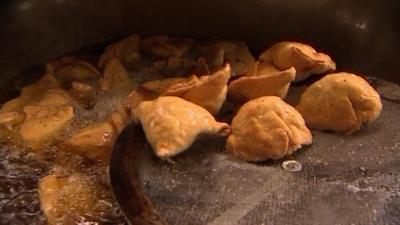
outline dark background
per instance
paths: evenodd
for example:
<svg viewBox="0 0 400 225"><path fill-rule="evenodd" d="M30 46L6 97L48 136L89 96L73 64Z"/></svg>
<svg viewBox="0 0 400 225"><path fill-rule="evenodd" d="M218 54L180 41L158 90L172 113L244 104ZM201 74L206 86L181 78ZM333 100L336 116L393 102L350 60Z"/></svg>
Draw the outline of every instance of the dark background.
<svg viewBox="0 0 400 225"><path fill-rule="evenodd" d="M58 57L64 53L95 42L118 38L136 33L144 36L162 34L182 36L213 37L242 40L248 43L255 55L277 41L290 40L302 41L311 44L316 48L329 54L334 58L340 70L354 72L369 76L375 76L400 83L400 78L397 67L400 63L400 1L392 0L355 0L351 1L341 0L212 0L144 0L140 1L128 0L16 0L12 1L2 1L0 11L0 84L19 74L26 68L33 64L40 64L51 58Z"/></svg>

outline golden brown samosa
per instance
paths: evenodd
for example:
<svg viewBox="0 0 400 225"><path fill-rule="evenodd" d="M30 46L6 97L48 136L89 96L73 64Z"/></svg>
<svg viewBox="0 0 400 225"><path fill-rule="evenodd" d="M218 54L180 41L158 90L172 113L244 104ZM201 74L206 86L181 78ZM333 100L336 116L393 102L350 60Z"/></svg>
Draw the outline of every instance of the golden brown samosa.
<svg viewBox="0 0 400 225"><path fill-rule="evenodd" d="M195 140L197 138L201 135L226 135L229 131L229 125L225 123L216 122L213 116L205 109L195 104L178 97L172 96L163 96L151 101L145 101L139 104L136 110L136 115L143 127L147 139L157 156L161 158L167 158L172 157L180 153L190 147Z"/></svg>

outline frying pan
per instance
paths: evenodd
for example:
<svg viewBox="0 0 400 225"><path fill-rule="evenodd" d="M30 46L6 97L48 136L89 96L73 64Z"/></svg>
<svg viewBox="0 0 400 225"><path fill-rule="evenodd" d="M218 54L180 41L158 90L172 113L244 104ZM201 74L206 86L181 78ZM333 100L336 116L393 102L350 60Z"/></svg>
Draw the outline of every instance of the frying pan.
<svg viewBox="0 0 400 225"><path fill-rule="evenodd" d="M0 70L1 100L5 101L18 93L19 85L15 85L15 78L24 77L22 83L33 78L40 73L26 73L49 60L81 47L106 40L114 40L135 33L145 36L163 34L176 36L213 37L245 41L255 55L277 41L289 40L309 43L316 48L331 55L337 63L338 69L374 77L385 99L382 119L353 137L345 137L330 133L315 133L315 145L293 157L304 165L300 173L287 173L280 168L280 162L269 162L260 165L244 164L225 157L221 149L224 140L206 141L194 144L194 148L175 159L175 165L156 160L146 145L139 127L134 124L128 126L116 143L112 159L122 163L111 163L111 181L115 188L124 188L114 192L128 220L149 224L165 223L182 224L303 224L399 224L400 213L399 180L399 107L396 101L399 91L393 85L382 80L400 83L397 66L400 62L400 2L395 0L380 1L342 0L248 0L244 1L178 0L166 1L148 0L144 1L122 0L109 1L103 0L17 0L13 1L2 1L0 11ZM237 185L238 196L231 199L229 185ZM34 190L36 180L28 181L28 189ZM1 167L2 176L7 173L7 168ZM22 174L16 174L17 178L25 179ZM36 220L30 223L44 223ZM10 210L18 211L18 207Z"/></svg>
<svg viewBox="0 0 400 225"><path fill-rule="evenodd" d="M199 140L190 148L170 161L161 161L153 154L150 146L146 144L143 132L139 124L131 124L121 133L115 144L109 170L111 182L115 196L127 220L134 224L164 225L205 224L217 225L288 224L398 224L400 217L400 190L399 181L400 135L397 131L399 127L400 108L399 87L395 89L382 88L387 86L383 80L376 85L381 95L384 109L379 119L351 136L346 136L335 133L313 131L313 144L300 150L293 155L283 160L252 164L237 160L224 151L224 139ZM302 165L301 171L283 170L283 163L293 159ZM294 97L302 88L292 85L288 98Z"/></svg>

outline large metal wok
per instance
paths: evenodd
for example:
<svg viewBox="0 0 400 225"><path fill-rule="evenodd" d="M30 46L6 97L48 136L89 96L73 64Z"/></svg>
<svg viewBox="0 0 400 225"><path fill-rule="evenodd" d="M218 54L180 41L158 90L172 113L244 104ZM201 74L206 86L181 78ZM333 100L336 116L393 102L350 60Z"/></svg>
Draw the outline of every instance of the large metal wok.
<svg viewBox="0 0 400 225"><path fill-rule="evenodd" d="M290 40L306 42L329 54L335 59L339 69L369 76L383 98L383 113L379 120L352 136L342 136L334 133L314 132L314 144L292 156L304 166L300 172L292 173L281 169L281 161L258 164L244 163L231 158L223 152L224 140L201 140L185 153L175 158L174 163L157 160L146 143L140 126L133 124L126 127L116 143L110 165L110 177L115 196L129 224L141 224L318 224L400 224L400 106L399 73L397 68L400 63L400 2L395 0L380 1L342 0L273 0L221 1L201 0L186 1L128 0L109 1L103 0L17 0L1 2L0 15L0 72L1 98L2 102L16 95L21 84L35 79L36 66L70 51L95 43L112 40L135 33L145 36L159 34L198 37L216 37L246 41L255 55L277 41ZM11 172L4 162L0 167L0 217L21 214L12 224L45 224L40 212L35 189L42 164L36 163L37 171L25 170L22 165L19 173L12 173L13 179L8 179ZM21 193L31 200L31 208L25 207L29 203L11 202ZM9 182L20 182L21 190L8 191ZM9 160L1 151L1 161ZM6 163L22 164L18 160Z"/></svg>

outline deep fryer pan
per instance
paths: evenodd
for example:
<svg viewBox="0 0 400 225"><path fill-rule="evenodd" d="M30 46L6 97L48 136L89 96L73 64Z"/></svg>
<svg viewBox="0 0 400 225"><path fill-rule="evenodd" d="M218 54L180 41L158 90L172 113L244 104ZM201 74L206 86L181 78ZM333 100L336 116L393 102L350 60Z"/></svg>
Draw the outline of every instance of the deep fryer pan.
<svg viewBox="0 0 400 225"><path fill-rule="evenodd" d="M244 1L180 0L165 1L103 0L16 0L1 2L0 15L0 73L1 96L3 101L18 93L19 86L10 85L17 76L35 76L26 72L37 65L89 44L117 39L134 33L145 36L162 34L193 37L215 37L245 41L255 55L277 41L290 40L306 42L335 58L339 69L400 83L398 72L400 44L400 2L395 0L380 1L344 0L248 0ZM228 158L222 152L223 141L197 143L194 148L176 159L176 165L166 164L155 159L148 147L136 148L141 164L134 165L138 170L127 171L120 179L131 179L134 172L137 176L136 183L130 183L130 190L143 190L137 201L144 204L128 207L138 207L131 213L141 213L152 221L179 224L255 224L268 221L272 224L399 224L399 139L398 132L400 117L399 107L396 101L399 91L387 88L387 83L376 80L385 94L383 116L377 123L352 138L339 136L331 133L316 133L315 145L293 157L304 165L302 172L294 174L280 170L280 162L257 165L240 163ZM141 136L134 125L130 125L119 139L124 141ZM157 212L147 205L147 201L152 203ZM1 168L2 173L7 173L6 168ZM239 187L233 191L230 187Z"/></svg>

